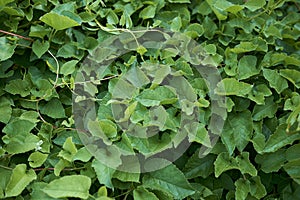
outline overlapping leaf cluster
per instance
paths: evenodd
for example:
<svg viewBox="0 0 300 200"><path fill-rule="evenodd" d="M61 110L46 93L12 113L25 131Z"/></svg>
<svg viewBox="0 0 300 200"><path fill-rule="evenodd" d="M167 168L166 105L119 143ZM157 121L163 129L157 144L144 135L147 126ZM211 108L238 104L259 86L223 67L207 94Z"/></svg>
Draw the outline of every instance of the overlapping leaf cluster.
<svg viewBox="0 0 300 200"><path fill-rule="evenodd" d="M0 62L0 122L1 129L0 152L0 198L13 199L71 199L72 197L85 199L232 199L299 199L300 193L300 91L300 61L299 48L300 22L299 3L295 0L184 0L150 1L134 0L110 1L26 0L22 1L4 0L0 2ZM182 157L173 164L163 169L143 174L133 174L117 171L107 167L93 157L82 144L75 129L72 111L72 95L76 73L82 61L106 38L135 27L157 27L186 34L196 40L212 58L211 62L217 66L223 79L222 83L226 92L217 88L216 93L227 96L226 107L228 114L221 137L209 155L199 159L198 153L201 144L206 144L203 136L196 140ZM175 57L166 58L162 53L148 51L144 58L149 60L156 57L169 62L173 69L185 75L201 101L198 102L201 116L209 112L208 98L205 83L201 77L193 77L188 63ZM117 63L102 83L99 89L108 88L97 96L107 102L110 101L109 88L118 76L134 63L132 55L122 57L122 62ZM145 89L139 96L138 103L147 106L161 104L161 99L144 100L158 91ZM109 128L109 134L115 135L116 128L104 107L98 114L102 125ZM144 49L137 49L136 56L144 54Z"/></svg>

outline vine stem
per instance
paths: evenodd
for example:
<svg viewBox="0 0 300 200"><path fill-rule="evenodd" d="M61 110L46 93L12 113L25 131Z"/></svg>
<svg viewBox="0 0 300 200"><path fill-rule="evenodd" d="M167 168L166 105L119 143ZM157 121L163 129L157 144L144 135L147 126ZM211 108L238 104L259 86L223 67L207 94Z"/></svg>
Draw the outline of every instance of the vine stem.
<svg viewBox="0 0 300 200"><path fill-rule="evenodd" d="M14 36L25 40L33 42L34 40L30 38L26 37L13 33L6 31L0 29L0 32L5 34L8 35Z"/></svg>
<svg viewBox="0 0 300 200"><path fill-rule="evenodd" d="M6 169L9 170L13 170L13 168L8 167L1 165L0 164L0 168Z"/></svg>
<svg viewBox="0 0 300 200"><path fill-rule="evenodd" d="M64 171L72 171L84 169L87 167L79 167L77 168L66 168L62 170ZM37 171L49 170L53 171L55 169L53 168L35 168L32 170ZM9 170L13 170L13 168L1 165L0 164L0 168L1 168Z"/></svg>
<svg viewBox="0 0 300 200"><path fill-rule="evenodd" d="M56 57L52 54L50 50L48 50L48 53L52 56L56 63L57 67L56 74L56 78L54 83L53 90L56 86L59 78L59 74L60 68L59 63Z"/></svg>
<svg viewBox="0 0 300 200"><path fill-rule="evenodd" d="M62 170L64 171L72 171L84 169L87 167L79 167L77 168L66 168ZM35 168L32 170L37 171L50 170L51 171L55 170L55 168Z"/></svg>

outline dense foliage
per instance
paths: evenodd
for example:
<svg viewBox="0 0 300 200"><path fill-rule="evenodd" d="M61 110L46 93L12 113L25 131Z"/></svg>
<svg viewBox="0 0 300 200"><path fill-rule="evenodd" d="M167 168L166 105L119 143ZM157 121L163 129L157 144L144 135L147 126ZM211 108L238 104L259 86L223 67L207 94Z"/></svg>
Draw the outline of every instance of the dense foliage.
<svg viewBox="0 0 300 200"><path fill-rule="evenodd" d="M295 200L300 198L300 41L300 6L297 0L168 0L164 1L126 0L78 0L74 1L64 0L0 0L0 119L1 134L0 147L0 199L31 199L35 200L68 199L154 199L274 199ZM151 51L141 46L116 60L97 83L97 120L89 125L91 133L100 127L105 129L104 134L115 142L123 141L129 151L146 153L159 150L177 133L181 116L175 114L180 110L189 115L191 106L199 111L198 131L193 139L189 138L192 144L179 159L165 168L145 173L130 173L109 168L94 157L83 144L76 129L72 106L76 75L83 62L103 40L141 26L147 28L159 28L181 33L192 38L199 43L210 57L210 63L218 68L226 92L216 89L216 93L227 98L225 107L227 115L220 139L207 156L199 157L200 145L209 146L211 142L208 137L207 125L212 113L210 97L206 82L187 60L180 58L179 52ZM157 137L139 140L122 133L112 116L113 110L108 102L118 102L118 98L113 99L112 90L123 75L140 74L135 83L148 85L141 91L124 92L128 108L118 120L130 119L146 126L157 126L162 133ZM181 101L181 108L171 87L158 86L170 72L175 76L179 74L186 78L196 98L195 102ZM165 67L156 69L158 73L152 77L157 85L149 85L149 81L143 74L149 63L161 63ZM158 123L156 117L164 118L166 123ZM149 106L158 106L150 111Z"/></svg>

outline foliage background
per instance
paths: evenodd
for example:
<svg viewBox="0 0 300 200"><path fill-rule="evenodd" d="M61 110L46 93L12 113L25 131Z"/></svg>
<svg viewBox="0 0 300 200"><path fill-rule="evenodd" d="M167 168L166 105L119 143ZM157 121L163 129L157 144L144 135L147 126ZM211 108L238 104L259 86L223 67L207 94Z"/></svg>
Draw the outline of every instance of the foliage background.
<svg viewBox="0 0 300 200"><path fill-rule="evenodd" d="M0 80L0 125L1 129L0 152L0 199L72 199L76 198L89 199L218 199L300 199L300 93L300 62L299 47L300 25L299 2L295 0L184 0L148 1L140 0L104 1L79 0L75 1L61 0L26 0L22 1L0 0ZM134 27L159 27L173 31L179 31L190 36L202 45L220 70L226 90L228 115L221 138L211 153L202 159L197 157L197 142L177 161L165 169L145 174L131 174L112 170L104 166L92 157L82 145L75 128L72 113L72 90L74 86L74 76L84 58L105 38Z"/></svg>

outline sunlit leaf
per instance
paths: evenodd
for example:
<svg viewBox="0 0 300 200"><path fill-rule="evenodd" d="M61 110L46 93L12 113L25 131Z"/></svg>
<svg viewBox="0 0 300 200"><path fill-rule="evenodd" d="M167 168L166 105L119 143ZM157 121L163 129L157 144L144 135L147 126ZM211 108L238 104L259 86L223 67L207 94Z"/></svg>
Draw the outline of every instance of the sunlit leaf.
<svg viewBox="0 0 300 200"><path fill-rule="evenodd" d="M25 164L19 164L13 169L12 174L8 183L5 190L5 196L8 197L18 196L25 188L28 184L37 178L37 177L33 169L31 169L27 171L26 166Z"/></svg>
<svg viewBox="0 0 300 200"><path fill-rule="evenodd" d="M52 12L53 13L48 13L39 18L41 19L40 20L50 26L57 30L61 30L69 28L76 26L77 26L81 25L76 21L68 17L69 16L60 15L56 13Z"/></svg>

